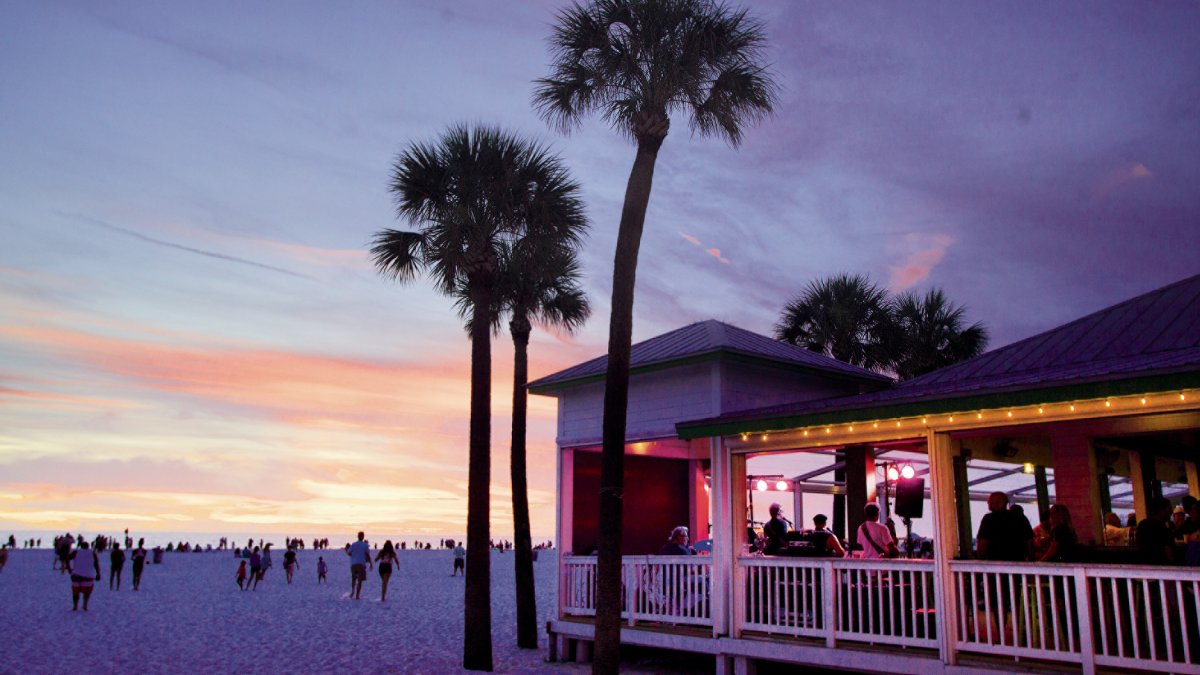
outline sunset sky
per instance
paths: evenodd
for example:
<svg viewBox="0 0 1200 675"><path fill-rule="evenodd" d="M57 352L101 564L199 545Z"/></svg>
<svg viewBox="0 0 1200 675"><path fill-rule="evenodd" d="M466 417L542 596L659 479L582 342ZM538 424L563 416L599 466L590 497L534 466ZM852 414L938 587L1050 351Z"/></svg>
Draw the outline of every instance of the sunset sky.
<svg viewBox="0 0 1200 675"><path fill-rule="evenodd" d="M550 143L582 183L593 227L582 257L595 317L575 336L534 331L530 370L535 378L604 352L615 225L634 149L595 118L570 137L556 136L530 109L531 81L548 73L546 42L559 2L41 2L5 2L0 18L0 530L340 532L366 527L386 532L455 536L465 530L469 343L451 304L423 280L402 287L375 274L366 254L373 232L398 225L386 186L391 160L410 142L432 140L451 123L483 121ZM711 317L767 334L786 301L814 277L860 271L895 290L941 288L988 326L997 347L1200 271L1200 3L826 3L780 0L749 5L766 22L781 96L775 117L749 131L741 148L689 135L686 119L676 119L659 159L640 259L635 340ZM532 397L529 436L534 535L547 539L554 524L554 400ZM507 463L512 349L504 334L494 347L493 532L511 534Z"/></svg>

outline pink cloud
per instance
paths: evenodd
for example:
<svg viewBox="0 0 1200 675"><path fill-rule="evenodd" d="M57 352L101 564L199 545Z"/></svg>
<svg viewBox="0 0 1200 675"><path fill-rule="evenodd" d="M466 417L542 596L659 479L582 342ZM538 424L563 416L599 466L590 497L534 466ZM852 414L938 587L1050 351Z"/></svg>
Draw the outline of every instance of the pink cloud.
<svg viewBox="0 0 1200 675"><path fill-rule="evenodd" d="M729 260L721 255L720 249L716 248L711 248L706 250L707 253L715 258L720 262L727 265L731 263Z"/></svg>
<svg viewBox="0 0 1200 675"><path fill-rule="evenodd" d="M1104 197L1109 193L1129 183L1154 177L1153 172L1141 162L1135 162L1130 165L1119 168L1102 177L1095 186L1094 193L1097 198Z"/></svg>
<svg viewBox="0 0 1200 675"><path fill-rule="evenodd" d="M944 258L949 247L955 242L951 236L938 234L931 237L922 237L912 236L906 237L906 247L922 246L909 252L901 264L892 266L888 285L895 292L903 291L928 278L932 270Z"/></svg>
<svg viewBox="0 0 1200 675"><path fill-rule="evenodd" d="M693 236L685 233L681 231L679 231L680 236L685 240L694 245L700 246L700 240Z"/></svg>

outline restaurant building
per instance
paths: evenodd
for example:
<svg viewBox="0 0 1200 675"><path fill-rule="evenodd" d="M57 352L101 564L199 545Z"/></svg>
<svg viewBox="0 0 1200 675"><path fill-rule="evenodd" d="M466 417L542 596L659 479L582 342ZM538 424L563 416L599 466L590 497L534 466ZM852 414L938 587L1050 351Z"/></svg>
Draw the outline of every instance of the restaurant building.
<svg viewBox="0 0 1200 675"><path fill-rule="evenodd" d="M751 672L766 661L871 672L1120 671L1200 673L1200 568L1143 566L1128 538L1105 545L1105 513L1130 512L1144 520L1150 499L1200 494L1197 432L1200 428L1200 276L1195 276L969 360L902 383L720 322L697 323L634 345L631 366L624 508L622 642L713 655L718 672ZM597 497L605 357L601 357L532 382L530 392L557 397L559 590L556 618L550 624L552 660L589 658L595 603ZM806 505L823 498L839 535L856 532L865 504L877 501L886 516L904 516L927 536L909 540L902 558L881 560L757 554L747 526L765 518L766 501L783 501L801 529ZM1080 545L1067 563L989 562L974 559L974 536L987 494L1001 490L1035 522L1052 503L1068 507ZM655 556L672 526L688 525L695 541L712 537L710 555ZM796 536L794 553L806 554L803 534Z"/></svg>

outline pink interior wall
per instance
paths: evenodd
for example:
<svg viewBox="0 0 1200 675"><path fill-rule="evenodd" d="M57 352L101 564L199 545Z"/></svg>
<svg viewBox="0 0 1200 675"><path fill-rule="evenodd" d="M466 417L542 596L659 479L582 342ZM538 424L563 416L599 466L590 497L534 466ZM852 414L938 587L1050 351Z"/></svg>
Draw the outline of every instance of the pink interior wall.
<svg viewBox="0 0 1200 675"><path fill-rule="evenodd" d="M627 455L625 459L625 489L622 546L622 555L654 554L665 543L672 527L689 524L689 476L687 460ZM576 452L575 460L572 552L581 553L596 545L598 528L598 496L600 481L600 454L592 452Z"/></svg>

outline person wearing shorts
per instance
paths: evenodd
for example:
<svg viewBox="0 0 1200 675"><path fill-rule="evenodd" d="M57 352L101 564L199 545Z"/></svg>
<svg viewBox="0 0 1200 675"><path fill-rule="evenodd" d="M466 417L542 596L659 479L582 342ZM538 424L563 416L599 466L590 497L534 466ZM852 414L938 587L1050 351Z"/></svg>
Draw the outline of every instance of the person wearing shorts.
<svg viewBox="0 0 1200 675"><path fill-rule="evenodd" d="M73 605L73 611L78 610L79 600L82 595L83 601L83 610L87 611L95 580L100 577L100 571L98 557L94 551L89 549L89 544L85 541L75 553L71 554L66 563L70 573Z"/></svg>
<svg viewBox="0 0 1200 675"><path fill-rule="evenodd" d="M464 564L465 558L465 548L459 543L453 547L454 560L452 574L453 577L461 573L465 574L465 568Z"/></svg>
<svg viewBox="0 0 1200 675"><path fill-rule="evenodd" d="M360 531L357 535L357 540L347 548L347 554L351 560L351 571L352 589L351 593L354 599L360 599L362 587L366 579L367 566L373 566L369 544L365 540L364 532Z"/></svg>
<svg viewBox="0 0 1200 675"><path fill-rule="evenodd" d="M256 590L259 581L261 577L262 565L262 559L259 547L255 546L252 551L249 558L250 568L250 579L247 583L248 587L253 581L253 589Z"/></svg>

